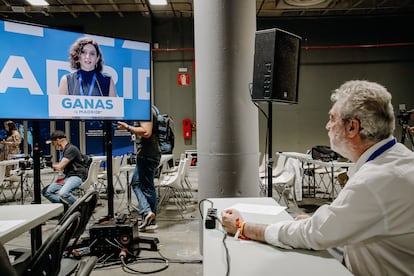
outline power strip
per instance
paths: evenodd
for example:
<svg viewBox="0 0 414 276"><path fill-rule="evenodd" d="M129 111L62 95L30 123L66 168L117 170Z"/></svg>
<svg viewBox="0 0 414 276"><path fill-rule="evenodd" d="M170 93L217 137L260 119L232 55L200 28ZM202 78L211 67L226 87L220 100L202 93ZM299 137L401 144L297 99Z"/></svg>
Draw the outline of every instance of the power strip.
<svg viewBox="0 0 414 276"><path fill-rule="evenodd" d="M205 221L205 225L206 229L214 229L216 228L217 210L216 208L209 208L207 212L206 218Z"/></svg>

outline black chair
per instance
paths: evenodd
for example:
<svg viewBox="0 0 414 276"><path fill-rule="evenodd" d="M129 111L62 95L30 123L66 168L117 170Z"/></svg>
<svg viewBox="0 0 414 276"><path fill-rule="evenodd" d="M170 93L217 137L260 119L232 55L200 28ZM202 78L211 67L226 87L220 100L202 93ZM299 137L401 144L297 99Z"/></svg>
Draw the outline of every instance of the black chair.
<svg viewBox="0 0 414 276"><path fill-rule="evenodd" d="M96 264L98 260L99 259L95 256L89 256L88 258L84 259L83 259L79 262L79 266L77 270L76 276L89 276L95 267Z"/></svg>
<svg viewBox="0 0 414 276"><path fill-rule="evenodd" d="M36 275L55 276L59 274L63 254L70 240L73 236L79 224L81 216L80 212L74 212L61 224L57 226L54 230L31 259L22 271L21 275L25 276Z"/></svg>
<svg viewBox="0 0 414 276"><path fill-rule="evenodd" d="M95 208L97 204L98 198L98 193L94 190L89 190L85 195L80 198L72 205L68 209L60 220L59 219L58 226L62 223L75 212L80 212L81 215L79 224L73 235L72 240L69 244L66 249L66 253L61 263L61 270L59 275L71 275L76 272L76 275L81 272L85 262L90 265L85 268L87 271L90 267L91 269L89 272L93 269L95 265L97 260L94 261L94 258L90 258L86 260L81 260L72 257L72 250L76 248L78 242L81 236L84 232L92 215ZM88 273L83 275L89 275ZM82 273L87 273L83 271Z"/></svg>
<svg viewBox="0 0 414 276"><path fill-rule="evenodd" d="M80 222L74 234L73 238L74 238L69 247L68 250L72 250L85 230L88 223L92 215L97 204L98 198L98 193L94 190L88 190L82 197L75 201L75 203L71 205L60 220L58 221L58 225L62 224L70 215L76 212L80 212L81 214Z"/></svg>

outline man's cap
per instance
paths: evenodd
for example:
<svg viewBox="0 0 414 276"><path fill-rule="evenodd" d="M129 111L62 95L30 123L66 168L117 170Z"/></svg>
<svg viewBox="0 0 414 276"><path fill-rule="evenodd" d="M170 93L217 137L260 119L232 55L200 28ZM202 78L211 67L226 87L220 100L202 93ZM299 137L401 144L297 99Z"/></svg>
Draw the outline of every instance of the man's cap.
<svg viewBox="0 0 414 276"><path fill-rule="evenodd" d="M62 138L66 138L66 136L64 132L59 130L55 131L51 134L50 139L46 141L46 144L51 144L52 142L52 141Z"/></svg>

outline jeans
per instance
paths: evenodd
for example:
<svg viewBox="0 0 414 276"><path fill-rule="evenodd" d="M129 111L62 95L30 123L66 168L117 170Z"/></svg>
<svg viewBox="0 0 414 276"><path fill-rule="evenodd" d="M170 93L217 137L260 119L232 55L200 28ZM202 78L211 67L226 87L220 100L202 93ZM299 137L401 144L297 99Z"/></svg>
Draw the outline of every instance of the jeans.
<svg viewBox="0 0 414 276"><path fill-rule="evenodd" d="M139 213L144 215L150 212L157 213L157 196L154 184L154 179L157 167L158 167L160 159L160 155L156 156L137 156L136 165L133 176L131 181L131 185L134 192L137 198L138 202L138 207Z"/></svg>
<svg viewBox="0 0 414 276"><path fill-rule="evenodd" d="M59 197L63 197L66 201L71 203L72 205L77 199L78 198L71 194L72 191L80 186L83 182L81 178L77 176L71 176L64 179L64 183L59 184L55 182L51 184L44 188L43 188L42 192L43 196L53 203L62 203L62 202Z"/></svg>

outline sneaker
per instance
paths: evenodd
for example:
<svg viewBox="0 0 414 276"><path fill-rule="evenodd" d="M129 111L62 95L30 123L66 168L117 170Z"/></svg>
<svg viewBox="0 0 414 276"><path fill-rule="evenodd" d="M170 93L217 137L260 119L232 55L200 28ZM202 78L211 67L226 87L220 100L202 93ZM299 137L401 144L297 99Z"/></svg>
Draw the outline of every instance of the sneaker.
<svg viewBox="0 0 414 276"><path fill-rule="evenodd" d="M158 225L156 224L151 224L147 226L140 229L138 230L141 232L153 233L156 232L157 228L158 230Z"/></svg>
<svg viewBox="0 0 414 276"><path fill-rule="evenodd" d="M65 212L69 209L72 204L71 202L62 196L60 196L60 200L64 207L64 212Z"/></svg>
<svg viewBox="0 0 414 276"><path fill-rule="evenodd" d="M72 205L72 202L71 202L66 198L62 196L59 197L61 202L64 204L68 205L68 206Z"/></svg>
<svg viewBox="0 0 414 276"><path fill-rule="evenodd" d="M154 213L150 211L150 212L146 214L143 220L139 226L138 227L139 231L140 229L144 229L146 226L150 225L150 224L154 219L156 215L154 214L156 213Z"/></svg>

